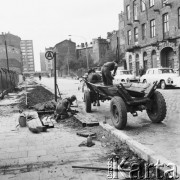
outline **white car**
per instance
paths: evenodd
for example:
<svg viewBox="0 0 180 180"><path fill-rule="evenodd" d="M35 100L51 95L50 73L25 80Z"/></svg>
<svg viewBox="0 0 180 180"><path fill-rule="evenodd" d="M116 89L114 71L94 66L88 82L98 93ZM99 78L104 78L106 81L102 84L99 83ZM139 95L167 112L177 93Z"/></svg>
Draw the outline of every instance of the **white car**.
<svg viewBox="0 0 180 180"><path fill-rule="evenodd" d="M127 70L123 70L117 69L116 74L114 77L113 83L115 84L124 83L132 81L136 81L137 80L135 76L130 72L132 71Z"/></svg>
<svg viewBox="0 0 180 180"><path fill-rule="evenodd" d="M179 76L179 75L174 72L172 68L151 68L147 70L145 75L144 75L140 77L140 82L147 83L153 83L157 81L158 81L159 85L160 85L161 89L165 89L167 85L168 86L177 86L174 83L173 78L175 78Z"/></svg>

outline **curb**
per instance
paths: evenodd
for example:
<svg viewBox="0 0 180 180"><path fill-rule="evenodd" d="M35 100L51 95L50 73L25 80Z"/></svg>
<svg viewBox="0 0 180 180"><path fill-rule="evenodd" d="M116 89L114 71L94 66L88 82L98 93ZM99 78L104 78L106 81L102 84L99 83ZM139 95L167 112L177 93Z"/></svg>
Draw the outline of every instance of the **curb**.
<svg viewBox="0 0 180 180"><path fill-rule="evenodd" d="M171 161L160 155L159 155L152 150L146 147L140 143L134 140L128 136L122 131L118 130L117 129L113 127L108 124L104 124L101 122L99 123L102 128L106 130L119 139L123 142L127 144L132 151L133 151L139 156L146 161L150 163L152 163L156 164L159 159L161 164L163 164L162 163L167 165L173 163L171 164L176 164ZM178 165L176 165L177 169L177 174L180 178L180 166Z"/></svg>

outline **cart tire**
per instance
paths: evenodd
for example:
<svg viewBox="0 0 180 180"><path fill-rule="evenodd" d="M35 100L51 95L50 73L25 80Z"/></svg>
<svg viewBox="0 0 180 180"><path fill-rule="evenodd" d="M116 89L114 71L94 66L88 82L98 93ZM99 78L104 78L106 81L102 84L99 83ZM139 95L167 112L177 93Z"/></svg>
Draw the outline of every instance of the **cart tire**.
<svg viewBox="0 0 180 180"><path fill-rule="evenodd" d="M157 123L159 123L163 121L166 116L167 109L165 100L163 96L159 91L155 91L152 97L151 96L151 100L154 102L152 102L152 106L151 109L147 109L147 113L152 122Z"/></svg>
<svg viewBox="0 0 180 180"><path fill-rule="evenodd" d="M85 90L84 95L85 108L86 112L89 112L87 113L91 112L91 102L90 91L89 90Z"/></svg>
<svg viewBox="0 0 180 180"><path fill-rule="evenodd" d="M126 106L122 98L117 96L116 96L112 98L110 104L110 108L111 118L114 125L117 129L121 130L125 128L127 121L127 111Z"/></svg>

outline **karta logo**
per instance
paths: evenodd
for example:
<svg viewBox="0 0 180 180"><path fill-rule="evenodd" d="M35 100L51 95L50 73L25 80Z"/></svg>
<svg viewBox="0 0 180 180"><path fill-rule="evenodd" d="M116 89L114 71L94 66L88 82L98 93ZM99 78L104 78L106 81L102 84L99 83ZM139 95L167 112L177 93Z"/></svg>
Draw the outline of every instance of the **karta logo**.
<svg viewBox="0 0 180 180"><path fill-rule="evenodd" d="M122 177L124 177L124 180L142 180L146 179L161 180L175 180L179 178L177 175L177 167L176 165L172 163L166 164L161 164L159 159L154 165L153 163L147 164L149 163L144 163L143 166L136 162L129 162L125 160L127 159L122 159L122 161L120 163L118 162L119 158L118 156L111 158L108 159L108 176L107 174L108 179L119 179L120 176L122 180ZM128 164L128 168L123 168L124 163Z"/></svg>

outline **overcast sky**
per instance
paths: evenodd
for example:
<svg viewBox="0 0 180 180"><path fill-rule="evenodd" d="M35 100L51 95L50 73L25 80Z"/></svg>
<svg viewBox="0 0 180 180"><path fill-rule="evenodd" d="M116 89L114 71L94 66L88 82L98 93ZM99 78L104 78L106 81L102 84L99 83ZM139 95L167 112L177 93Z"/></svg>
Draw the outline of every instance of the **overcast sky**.
<svg viewBox="0 0 180 180"><path fill-rule="evenodd" d="M84 42L83 38L76 36L81 36L85 38L88 42L91 42L93 38L101 37L106 38L106 33L114 30L118 30L118 15L123 9L123 0L1 0L0 17L1 17L0 26L0 32L10 33L18 36L23 40L33 40L34 47L35 61L35 67L36 71L40 71L40 62L39 64L40 56L40 51L44 52L46 47L54 46L56 44L66 39L69 39L70 34L75 35L70 38L77 44Z"/></svg>

